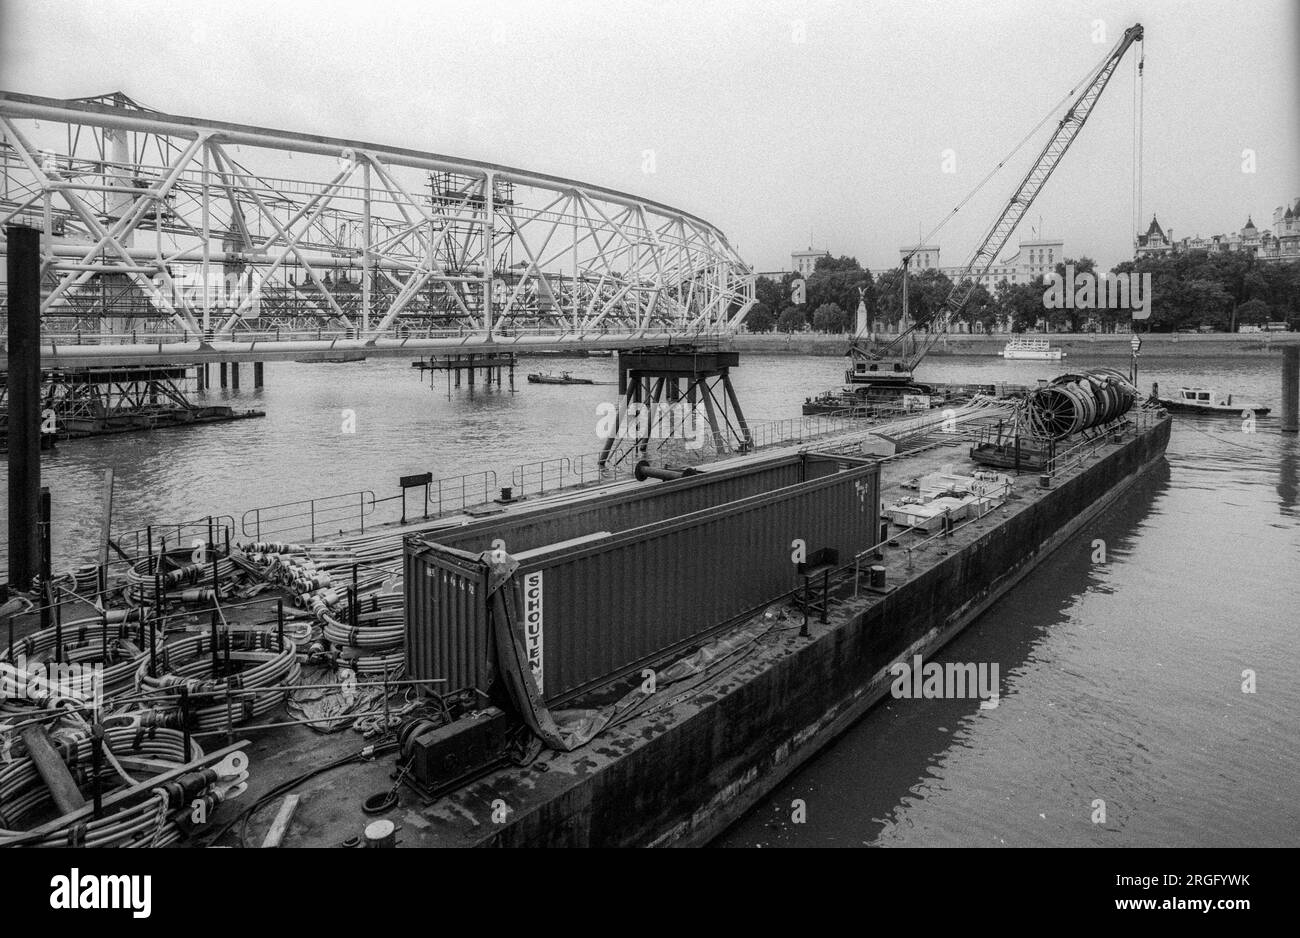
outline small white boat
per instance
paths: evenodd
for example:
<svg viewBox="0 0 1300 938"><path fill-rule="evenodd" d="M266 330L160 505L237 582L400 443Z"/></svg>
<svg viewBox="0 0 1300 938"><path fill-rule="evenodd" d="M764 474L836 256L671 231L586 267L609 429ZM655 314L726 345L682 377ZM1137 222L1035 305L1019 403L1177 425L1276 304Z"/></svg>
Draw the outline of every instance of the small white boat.
<svg viewBox="0 0 1300 938"><path fill-rule="evenodd" d="M1012 338L1004 347L1001 354L1004 359L1060 361L1067 355L1063 350L1051 347L1048 340L1039 338L1027 338L1018 336Z"/></svg>
<svg viewBox="0 0 1300 938"><path fill-rule="evenodd" d="M1187 413L1239 415L1250 411L1256 416L1267 416L1271 409L1240 401L1234 402L1233 395L1214 388L1188 387L1180 387L1173 397L1156 397L1157 401L1168 410Z"/></svg>

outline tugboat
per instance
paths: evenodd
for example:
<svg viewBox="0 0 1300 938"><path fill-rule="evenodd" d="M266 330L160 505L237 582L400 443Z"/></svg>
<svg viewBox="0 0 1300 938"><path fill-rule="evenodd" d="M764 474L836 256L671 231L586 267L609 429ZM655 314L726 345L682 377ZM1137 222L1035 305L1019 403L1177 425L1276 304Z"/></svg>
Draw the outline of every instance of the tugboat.
<svg viewBox="0 0 1300 938"><path fill-rule="evenodd" d="M528 382L538 384L567 385L592 385L596 382L592 379L572 376L570 372L565 371L557 375L546 373L531 373L527 375Z"/></svg>
<svg viewBox="0 0 1300 938"><path fill-rule="evenodd" d="M1271 408L1256 406L1241 402L1234 403L1232 394L1225 393L1217 389L1194 387L1181 387L1173 397L1156 397L1159 403L1171 412L1193 413L1237 416L1247 411L1251 412L1256 416L1267 416Z"/></svg>

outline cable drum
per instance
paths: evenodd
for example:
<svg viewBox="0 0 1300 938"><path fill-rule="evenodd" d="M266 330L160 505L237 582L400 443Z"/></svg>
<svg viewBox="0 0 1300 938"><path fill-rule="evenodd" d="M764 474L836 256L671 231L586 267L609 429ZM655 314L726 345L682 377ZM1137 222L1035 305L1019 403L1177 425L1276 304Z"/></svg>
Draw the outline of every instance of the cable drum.
<svg viewBox="0 0 1300 938"><path fill-rule="evenodd" d="M204 632L175 640L159 651L156 674L150 675L148 657L137 669L135 679L137 691L144 695L167 696L156 704L157 709L169 712L179 709L178 693L183 687L189 692L190 729L201 732L223 729L227 724L238 725L267 716L284 703L288 691L280 688L297 682L301 670L294 644L286 639L282 648L274 631L249 629L231 629L221 635L214 669L212 635ZM225 635L229 638L232 672L229 676L219 673L225 659ZM228 708L226 693L232 691Z"/></svg>
<svg viewBox="0 0 1300 938"><path fill-rule="evenodd" d="M1036 434L1053 439L1059 439L1092 428L1105 425L1121 417L1130 410L1137 396L1136 389L1122 376L1108 369L1098 369L1080 374L1063 375L1048 385L1030 392L1021 406L1027 423Z"/></svg>
<svg viewBox="0 0 1300 938"><path fill-rule="evenodd" d="M147 628L138 620L107 625L99 618L78 620L35 632L13 643L14 662L10 660L8 646L0 650L0 662L16 666L24 662L41 664L49 668L57 657L62 664L79 666L102 665L102 672L99 678L99 691L105 701L132 689L136 672L149 647L151 634L159 647L164 641L161 630ZM50 678L62 689L69 690L83 700L89 699L94 691L92 674L69 675L62 673ZM62 639L60 654L55 651L60 634Z"/></svg>

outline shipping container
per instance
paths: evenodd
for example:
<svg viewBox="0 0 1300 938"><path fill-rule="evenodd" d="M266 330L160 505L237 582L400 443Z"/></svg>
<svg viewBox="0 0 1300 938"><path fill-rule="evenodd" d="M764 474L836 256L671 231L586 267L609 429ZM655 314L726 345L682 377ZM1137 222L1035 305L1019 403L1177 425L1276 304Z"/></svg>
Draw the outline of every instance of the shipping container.
<svg viewBox="0 0 1300 938"><path fill-rule="evenodd" d="M480 521L406 542L406 617L408 669L412 678L445 680L444 689L486 688L490 678L486 567L477 557L499 538L519 565L511 583L514 605L545 701L555 704L687 648L798 586L793 543L801 539L809 554L831 548L845 564L859 551L874 544L879 506L878 464L815 454L797 454L749 463L668 482L646 482L642 488Z"/></svg>
<svg viewBox="0 0 1300 938"><path fill-rule="evenodd" d="M671 517L678 516L835 473L841 464L833 458L809 452L759 459L751 458L713 467L668 483L649 481L615 491L579 491L538 501L535 505L517 503L507 512L437 532L429 538L440 544L478 553L504 544L504 549L512 554L600 531L619 532Z"/></svg>

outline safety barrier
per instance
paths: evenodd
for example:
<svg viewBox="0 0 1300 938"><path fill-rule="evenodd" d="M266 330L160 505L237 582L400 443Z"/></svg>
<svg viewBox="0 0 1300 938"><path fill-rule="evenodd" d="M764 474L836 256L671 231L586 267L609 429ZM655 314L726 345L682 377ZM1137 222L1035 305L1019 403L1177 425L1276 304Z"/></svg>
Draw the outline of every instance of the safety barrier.
<svg viewBox="0 0 1300 938"><path fill-rule="evenodd" d="M364 533L366 517L374 513L376 501L373 491L364 490L343 494L295 501L251 509L242 514L241 528L244 535L260 541L273 537L292 536L296 539L316 540L318 536L337 532L356 525Z"/></svg>

